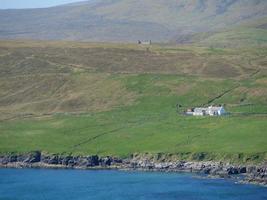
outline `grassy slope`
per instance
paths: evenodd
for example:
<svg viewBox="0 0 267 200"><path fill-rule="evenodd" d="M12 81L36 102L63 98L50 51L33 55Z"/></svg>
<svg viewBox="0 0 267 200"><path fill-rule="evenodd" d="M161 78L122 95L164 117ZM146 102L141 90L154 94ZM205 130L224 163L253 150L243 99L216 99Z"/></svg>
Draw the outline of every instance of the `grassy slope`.
<svg viewBox="0 0 267 200"><path fill-rule="evenodd" d="M217 47L230 47L234 48L238 47L238 48L246 46L258 47L261 46L267 46L267 31L266 29L254 28L237 28L239 29L235 29L215 34L199 42L199 45L203 45L208 46Z"/></svg>
<svg viewBox="0 0 267 200"><path fill-rule="evenodd" d="M190 37L184 39L185 41L183 42L194 42L198 44L198 45L214 47L219 48L241 48L248 47L248 46L257 48L260 47L266 47L267 45L267 25L266 27L267 22L267 18L264 18L260 19L244 23L238 26L231 29L222 30L222 31L215 33L202 33L193 35Z"/></svg>
<svg viewBox="0 0 267 200"><path fill-rule="evenodd" d="M199 48L195 47L171 47L154 46L147 52L146 47L131 45L69 43L2 42L0 50L3 57L1 64L0 91L1 95L0 102L1 115L0 130L0 152L26 152L34 150L40 150L52 153L94 154L126 156L132 153L156 152L173 153L193 153L206 152L212 154L214 159L220 159L224 156L228 156L233 160L240 152L244 154L245 158L239 155L240 159L249 159L262 160L266 155L267 145L266 138L267 118L265 114L250 115L250 113L267 113L266 68L266 49L248 49L240 50ZM177 115L176 103L183 105L179 112L189 107L210 103L225 103L228 110L237 113L241 112L249 115L235 115L219 118L199 118ZM72 116L68 113L77 113ZM31 117L25 120L25 116ZM42 65L44 59L46 63Z"/></svg>
<svg viewBox="0 0 267 200"><path fill-rule="evenodd" d="M265 0L250 1L238 0L231 1L221 0L170 0L166 1L162 0L98 0L96 1L91 1L80 4L74 4L66 6L61 6L43 9L9 10L0 10L0 24L1 28L0 37L4 39L24 38L29 39L56 40L71 40L94 41L136 42L138 40L151 40L154 42L167 42L173 37L178 36L178 37L193 33L209 32L232 27L241 23L252 20L256 20L267 15L266 10L267 4Z"/></svg>

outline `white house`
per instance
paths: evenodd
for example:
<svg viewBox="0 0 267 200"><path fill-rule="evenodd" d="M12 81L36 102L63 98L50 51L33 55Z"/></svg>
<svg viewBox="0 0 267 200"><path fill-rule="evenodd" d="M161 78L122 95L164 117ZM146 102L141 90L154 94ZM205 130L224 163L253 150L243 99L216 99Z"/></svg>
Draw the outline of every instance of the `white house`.
<svg viewBox="0 0 267 200"><path fill-rule="evenodd" d="M226 112L223 106L211 106L204 108L206 107L200 108L202 107L192 109L191 111L186 112L186 114L196 116L207 116L205 115L212 116L220 116L226 114Z"/></svg>

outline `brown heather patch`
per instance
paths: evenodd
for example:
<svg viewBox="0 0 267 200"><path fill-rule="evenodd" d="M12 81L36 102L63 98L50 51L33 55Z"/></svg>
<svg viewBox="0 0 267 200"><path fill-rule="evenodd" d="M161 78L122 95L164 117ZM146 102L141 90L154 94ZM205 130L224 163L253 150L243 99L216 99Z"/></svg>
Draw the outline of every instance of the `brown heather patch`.
<svg viewBox="0 0 267 200"><path fill-rule="evenodd" d="M248 88L243 87L239 87L236 89L235 90L236 93L242 93L240 94L244 93L247 93L248 92Z"/></svg>
<svg viewBox="0 0 267 200"><path fill-rule="evenodd" d="M253 88L249 90L248 95L253 98L254 97L267 97L267 88Z"/></svg>
<svg viewBox="0 0 267 200"><path fill-rule="evenodd" d="M26 42L20 41L12 42L4 41L0 41L0 51L9 52L0 62L0 75L9 75L25 74L29 73L33 74L48 73L72 73L93 72L116 73L149 73L172 74L180 74L195 75L209 77L237 77L245 73L251 73L249 72L240 70L238 66L247 66L248 62L244 55L237 52L230 54L225 50L220 54L212 53L208 48L188 47L184 46L178 47L173 47L154 45L147 50L146 48L136 45L96 43L53 42L40 42L30 41Z"/></svg>
<svg viewBox="0 0 267 200"><path fill-rule="evenodd" d="M229 63L224 63L223 61L215 60L211 61L207 62L202 72L206 75L209 76L213 77L213 76L217 77L221 77L225 78L230 77L236 77L241 75L239 71L233 66Z"/></svg>
<svg viewBox="0 0 267 200"><path fill-rule="evenodd" d="M267 87L267 79L263 79L265 78L256 80L256 83L263 84Z"/></svg>
<svg viewBox="0 0 267 200"><path fill-rule="evenodd" d="M30 113L38 115L48 113L48 114L66 112L76 113L79 112L98 112L111 110L117 107L132 105L138 96L133 92L128 92L119 80L109 79L109 75L101 74L81 74L83 75L59 76L54 75L48 76L31 76L18 79L12 78L0 79L1 86L0 93L5 94L0 97L0 107L1 113L10 112L15 115L23 113Z"/></svg>
<svg viewBox="0 0 267 200"><path fill-rule="evenodd" d="M181 96L182 95L184 95L188 93L195 85L195 83L193 84L186 83L182 83L176 86L177 85L170 85L170 87L169 87L171 90L173 94Z"/></svg>

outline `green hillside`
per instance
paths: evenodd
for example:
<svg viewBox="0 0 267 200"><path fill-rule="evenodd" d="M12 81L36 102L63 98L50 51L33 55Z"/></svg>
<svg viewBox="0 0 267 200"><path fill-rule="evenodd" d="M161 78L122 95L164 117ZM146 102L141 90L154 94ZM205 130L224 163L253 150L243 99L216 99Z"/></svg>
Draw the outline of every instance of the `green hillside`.
<svg viewBox="0 0 267 200"><path fill-rule="evenodd" d="M227 30L216 33L202 34L197 34L191 38L192 43L194 41L198 42L198 45L200 45L224 48L225 47L236 48L249 47L247 46L254 47L266 47L267 45L267 25L266 27L267 22L267 18L263 18L263 19L256 20L245 24L243 24L232 29Z"/></svg>
<svg viewBox="0 0 267 200"><path fill-rule="evenodd" d="M234 27L213 32L205 32L192 34L188 34L183 36L178 36L169 41L181 44L181 43L186 44L194 44L198 46L202 46L220 48L244 48L251 47L249 48L256 47L254 48L261 47L267 47L267 18L260 18L262 19L252 20L245 23L242 23Z"/></svg>
<svg viewBox="0 0 267 200"><path fill-rule="evenodd" d="M261 46L267 46L267 31L266 29L246 28L237 29L228 31L227 31L213 35L204 40L199 43L200 45L213 46L218 48L219 47L236 47L238 48L246 46L252 46L256 47Z"/></svg>
<svg viewBox="0 0 267 200"><path fill-rule="evenodd" d="M244 162L258 162L266 159L267 141L266 137L267 119L267 53L266 48L248 48L240 50L184 46L154 45L150 47L126 44L105 44L62 42L1 41L0 46L0 152L24 152L39 150L51 153L65 153L128 156L133 153L156 153L160 152L184 155L188 158L195 153L205 152L214 159L238 159ZM180 114L189 107L224 103L231 115L217 118L207 117L190 117ZM183 106L177 109L177 104Z"/></svg>
<svg viewBox="0 0 267 200"><path fill-rule="evenodd" d="M135 42L138 40L151 40L156 43L161 42L167 42L174 38L180 40L190 34L214 32L232 28L246 22L254 21L267 16L267 4L266 0L204 0L122 0L94 0L75 4L65 5L50 8L40 9L8 10L0 10L0 38L5 39L30 39L53 40L68 40L110 42Z"/></svg>

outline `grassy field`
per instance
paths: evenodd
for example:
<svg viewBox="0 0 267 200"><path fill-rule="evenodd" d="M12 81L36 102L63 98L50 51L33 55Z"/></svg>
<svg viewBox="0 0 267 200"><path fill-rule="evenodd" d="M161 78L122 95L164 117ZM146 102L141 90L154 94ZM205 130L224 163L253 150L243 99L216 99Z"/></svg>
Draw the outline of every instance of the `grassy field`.
<svg viewBox="0 0 267 200"><path fill-rule="evenodd" d="M69 153L85 155L94 154L126 157L134 153L167 153L183 155L188 159L194 154L205 153L212 159L230 159L248 162L259 162L267 159L267 86L267 52L266 48L248 49L221 49L185 46L164 46L156 45L148 48L143 46L131 45L54 42L4 42L0 43L0 152L26 152L39 150L50 153ZM190 117L180 114L189 107L224 103L231 115L217 118L207 117ZM183 106L177 110L177 103Z"/></svg>

